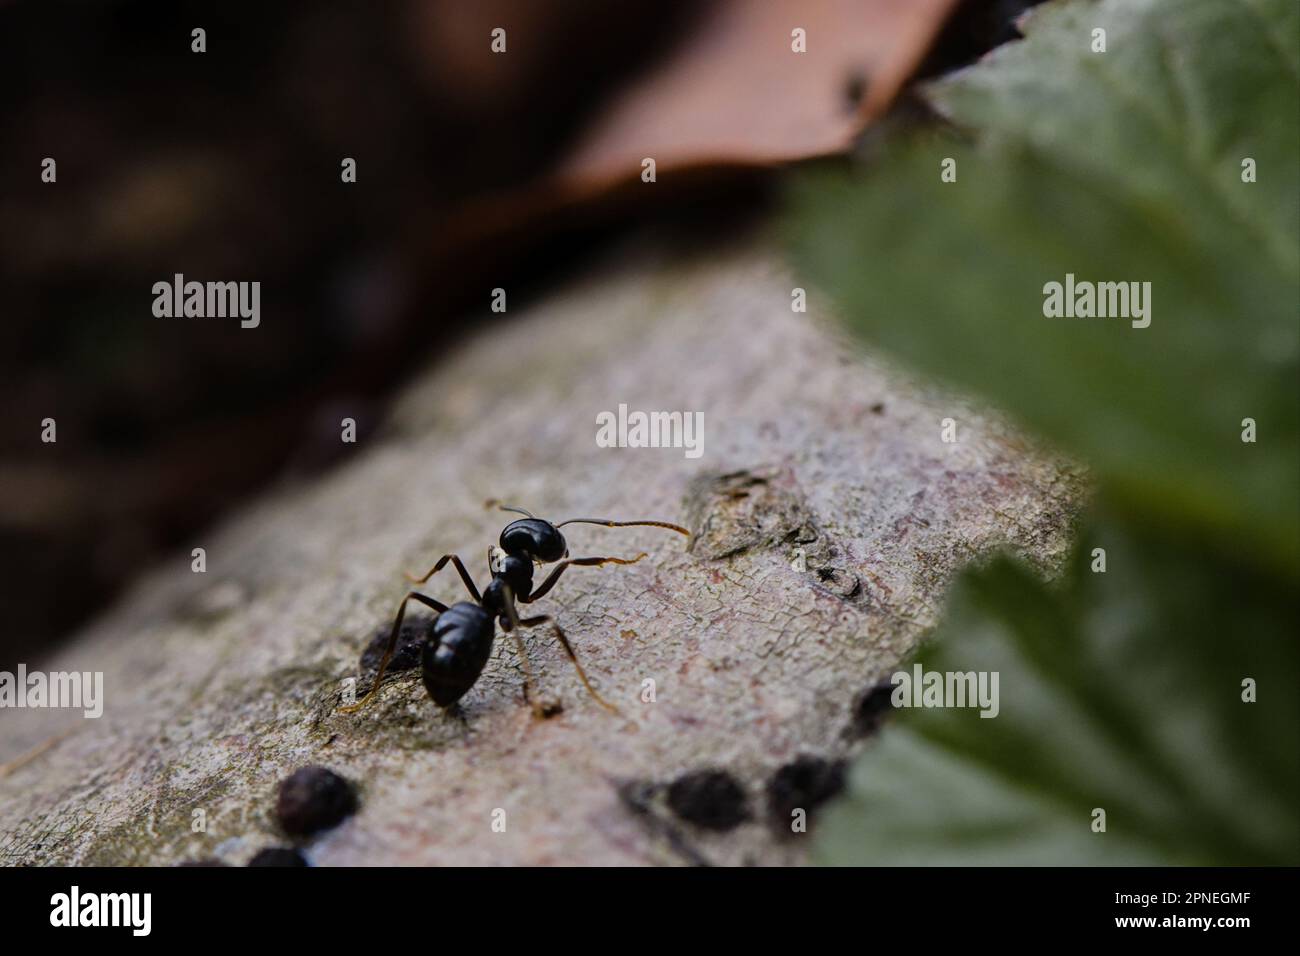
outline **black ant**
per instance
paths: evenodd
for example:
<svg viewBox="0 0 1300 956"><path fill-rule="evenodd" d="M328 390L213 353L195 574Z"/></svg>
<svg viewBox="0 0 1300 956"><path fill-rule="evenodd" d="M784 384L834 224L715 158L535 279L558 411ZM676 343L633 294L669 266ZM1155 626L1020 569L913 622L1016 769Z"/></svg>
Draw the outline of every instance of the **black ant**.
<svg viewBox="0 0 1300 956"><path fill-rule="evenodd" d="M526 697L539 717L544 711L536 696L531 666L518 629L549 623L588 692L605 708L617 714L617 708L605 701L590 684L569 641L557 623L547 614L520 619L515 602L530 604L548 593L569 566L631 565L648 556L643 552L634 558L604 557L569 558L567 544L559 528L577 522L613 527L648 526L668 529L690 537L689 530L671 523L649 520L627 521L587 518L568 519L555 525L524 510L490 501L486 505L527 516L510 522L501 533L499 545L488 548L488 564L492 579L482 595L457 554L446 554L422 577L405 576L413 583L421 586L451 561L474 601L449 606L413 590L401 600L373 686L359 702L340 708L345 714L359 710L377 693L396 646L407 604L414 599L438 613L430 637L421 650L423 682L435 704L445 708L455 704L475 684L492 652L496 622L514 638L525 671ZM539 587L533 589L533 566L559 561Z"/></svg>

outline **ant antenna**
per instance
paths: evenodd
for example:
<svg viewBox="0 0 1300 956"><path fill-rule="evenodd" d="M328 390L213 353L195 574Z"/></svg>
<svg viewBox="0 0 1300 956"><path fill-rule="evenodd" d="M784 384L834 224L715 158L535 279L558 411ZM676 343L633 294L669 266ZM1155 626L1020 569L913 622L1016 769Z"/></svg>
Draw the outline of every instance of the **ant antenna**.
<svg viewBox="0 0 1300 956"><path fill-rule="evenodd" d="M624 521L615 521L607 519L587 518L576 518L567 520L554 525L558 528L571 523L585 523L611 527L647 526L663 528L677 532L689 538L692 534L686 528L666 522L650 520Z"/></svg>
<svg viewBox="0 0 1300 956"><path fill-rule="evenodd" d="M518 513L524 515L529 518L536 518L533 514L521 508L506 505L494 498L486 500L483 507L488 508L495 506L502 511Z"/></svg>

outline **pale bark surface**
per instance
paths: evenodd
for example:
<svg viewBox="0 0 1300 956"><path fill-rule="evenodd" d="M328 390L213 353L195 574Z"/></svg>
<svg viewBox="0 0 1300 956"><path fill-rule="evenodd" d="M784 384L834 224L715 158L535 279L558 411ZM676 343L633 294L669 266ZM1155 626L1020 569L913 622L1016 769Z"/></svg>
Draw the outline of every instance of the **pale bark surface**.
<svg viewBox="0 0 1300 956"><path fill-rule="evenodd" d="M951 573L969 559L1006 542L1049 572L1063 555L1084 486L1078 471L1036 451L1003 424L854 352L835 337L823 304L811 289L808 315L791 312L793 279L765 241L702 255L628 255L592 272L538 307L493 325L440 362L403 395L384 437L315 484L278 488L206 537L208 573L191 574L188 554L142 580L133 594L39 669L105 672L107 707L98 721L59 711L0 711L0 762L31 756L0 778L0 863L167 864L208 857L241 864L264 846L289 844L272 817L277 782L303 764L325 764L359 785L360 813L303 846L314 864L801 862L808 838L779 834L768 818L766 790L775 772L802 754L838 761L867 744L849 731L856 699L891 671L934 619ZM699 534L689 552L680 536L649 529L566 528L573 554L651 555L634 567L573 568L533 612L557 615L600 691L623 709L619 718L595 705L544 628L527 638L543 691L563 701L562 714L537 721L522 700L522 674L509 638L500 637L483 677L454 716L435 709L413 669L394 675L371 708L356 717L336 713L343 679L361 674L358 657L404 593L403 570L422 571L444 552L458 551L484 585L486 551L509 516L482 508L495 495L546 516L654 517L688 524ZM680 450L597 448L595 416L622 403L641 410L703 410L704 456L688 461ZM677 818L659 786L706 767L727 771L744 791L752 820L722 834ZM450 568L424 590L447 603L464 597ZM942 443L940 421L957 419L960 442ZM193 811L206 812L207 833L192 832ZM495 809L505 810L506 832L491 829ZM792 568L796 547L805 549L807 571ZM642 702L644 681L655 681L655 701Z"/></svg>

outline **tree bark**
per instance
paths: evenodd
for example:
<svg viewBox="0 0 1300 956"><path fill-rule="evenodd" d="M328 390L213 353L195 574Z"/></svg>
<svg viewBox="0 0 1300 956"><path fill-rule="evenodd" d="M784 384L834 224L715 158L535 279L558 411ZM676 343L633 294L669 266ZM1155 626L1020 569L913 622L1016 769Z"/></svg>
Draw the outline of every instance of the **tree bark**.
<svg viewBox="0 0 1300 956"><path fill-rule="evenodd" d="M808 836L791 831L791 819L835 791L838 764L868 743L872 706L862 696L895 668L935 618L949 576L966 561L1006 543L1050 574L1063 556L1085 485L1080 470L1036 450L1004 423L839 342L823 299L810 289L807 315L791 310L793 279L768 241L747 239L725 249L679 256L646 240L525 313L487 328L421 376L396 404L386 431L347 463L314 482L275 489L205 538L207 573L191 573L188 553L144 577L130 596L40 668L104 672L104 717L48 709L0 712L0 863L169 864L207 857L241 865L263 846L292 844L272 816L278 782L304 764L326 765L358 785L360 811L336 828L299 844L313 864L786 863L804 860ZM435 709L414 668L396 673L360 715L337 712L346 677L364 691L373 676L358 660L406 592L402 570L423 573L442 553L459 552L483 586L486 550L510 516L482 507L493 496L548 517L652 518L689 524L693 542L654 528L565 527L572 555L650 555L631 567L572 568L531 613L552 613L567 632L595 686L623 712L613 716L590 699L545 627L526 634L542 692L563 706L557 716L537 720L522 699L523 673L510 638L499 636L483 676L454 713ZM692 460L679 449L597 448L597 413L629 409L704 412L704 454ZM450 567L421 590L447 603L466 598ZM941 440L942 419L956 420L958 442Z"/></svg>

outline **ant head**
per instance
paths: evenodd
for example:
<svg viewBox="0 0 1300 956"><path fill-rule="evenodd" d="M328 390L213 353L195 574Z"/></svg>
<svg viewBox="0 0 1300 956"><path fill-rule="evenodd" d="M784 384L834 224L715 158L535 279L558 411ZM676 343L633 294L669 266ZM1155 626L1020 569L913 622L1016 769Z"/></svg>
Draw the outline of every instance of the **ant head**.
<svg viewBox="0 0 1300 956"><path fill-rule="evenodd" d="M543 519L529 517L512 521L500 534L500 547L509 555L523 555L539 563L548 563L560 560L568 555L567 544L563 535L555 525Z"/></svg>

